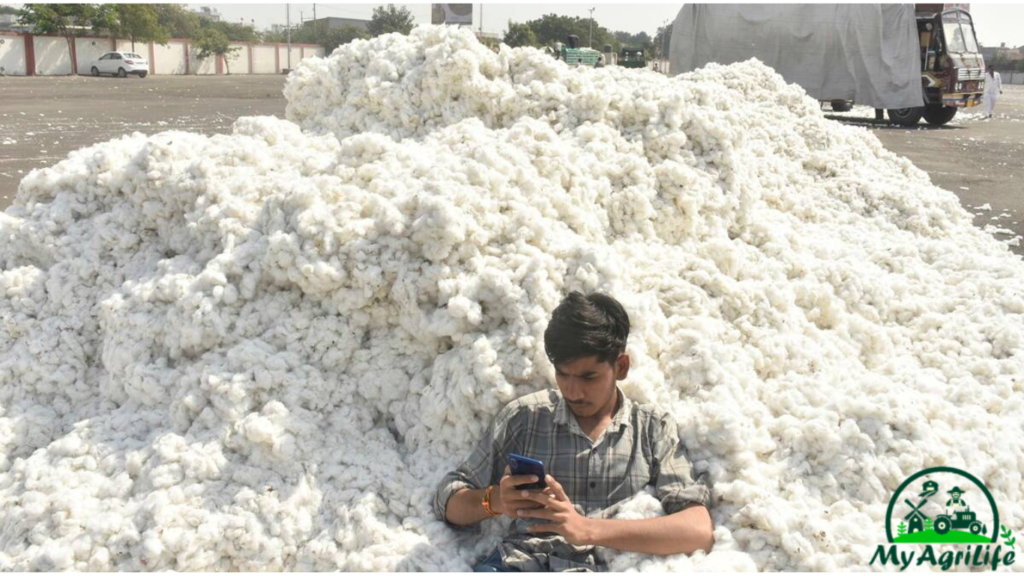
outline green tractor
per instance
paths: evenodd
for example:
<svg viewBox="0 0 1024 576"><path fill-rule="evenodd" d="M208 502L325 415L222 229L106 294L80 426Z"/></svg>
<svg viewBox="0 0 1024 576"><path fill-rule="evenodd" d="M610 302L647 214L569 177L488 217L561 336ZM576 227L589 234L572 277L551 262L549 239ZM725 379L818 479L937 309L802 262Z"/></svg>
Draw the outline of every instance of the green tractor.
<svg viewBox="0 0 1024 576"><path fill-rule="evenodd" d="M987 534L987 527L980 522L976 520L976 514L968 509L966 510L958 510L953 515L945 514L940 515L935 519L934 526L935 533L941 534L945 534L952 529L966 529L972 534Z"/></svg>
<svg viewBox="0 0 1024 576"><path fill-rule="evenodd" d="M647 65L643 49L622 47L618 60L618 65L627 68L646 68Z"/></svg>

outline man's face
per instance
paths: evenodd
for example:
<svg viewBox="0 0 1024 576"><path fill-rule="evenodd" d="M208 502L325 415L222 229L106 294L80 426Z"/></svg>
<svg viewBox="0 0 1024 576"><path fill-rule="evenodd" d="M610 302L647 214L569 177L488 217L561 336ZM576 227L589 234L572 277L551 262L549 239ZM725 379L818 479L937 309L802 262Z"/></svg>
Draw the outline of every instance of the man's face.
<svg viewBox="0 0 1024 576"><path fill-rule="evenodd" d="M556 382L560 391L577 418L592 418L604 410L614 409L616 398L616 381L625 379L629 368L629 356L622 353L613 365L607 362L599 361L597 356L584 357L568 361L556 366Z"/></svg>

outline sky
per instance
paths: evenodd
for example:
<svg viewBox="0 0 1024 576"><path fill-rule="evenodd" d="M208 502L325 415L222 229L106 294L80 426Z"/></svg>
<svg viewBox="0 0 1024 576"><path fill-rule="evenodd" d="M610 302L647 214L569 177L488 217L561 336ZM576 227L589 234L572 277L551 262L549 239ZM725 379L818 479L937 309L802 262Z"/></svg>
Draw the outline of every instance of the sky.
<svg viewBox="0 0 1024 576"><path fill-rule="evenodd" d="M659 26L674 20L682 3L644 4L572 4L550 3L529 4L485 3L483 7L483 28L484 32L503 33L509 20L520 22L533 19L549 13L573 16L589 17L589 8L595 7L594 18L596 22L612 30L634 33L645 31L653 35ZM1024 4L972 4L970 8L980 42L987 46L996 46L1003 42L1012 47L1024 45ZM195 8L201 5L212 7L220 11L223 19L236 22L243 19L248 23L251 19L259 29L269 28L270 24L284 24L286 17L285 4L190 4ZM318 4L316 6L318 17L331 16L368 19L377 4ZM313 4L290 4L293 23L299 22L300 18L313 19ZM430 3L406 4L419 23L428 23L430 19ZM474 30L480 26L480 4L474 4Z"/></svg>

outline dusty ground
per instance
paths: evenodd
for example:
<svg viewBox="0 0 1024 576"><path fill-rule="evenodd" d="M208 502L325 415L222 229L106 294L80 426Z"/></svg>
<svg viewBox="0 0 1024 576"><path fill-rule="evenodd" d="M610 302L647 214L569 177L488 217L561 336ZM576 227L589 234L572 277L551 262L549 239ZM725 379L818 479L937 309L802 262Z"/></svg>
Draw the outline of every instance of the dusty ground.
<svg viewBox="0 0 1024 576"><path fill-rule="evenodd" d="M135 131L154 133L172 128L213 134L227 132L236 117L251 115L274 115L284 118L283 76L150 76L146 78L38 77L0 77L0 209L6 208L14 198L18 183L31 169L54 164L72 150ZM933 128L923 124L912 130L874 121L871 109L856 108L852 113L832 115L840 121L872 129L888 148L904 156L929 173L934 183L959 195L962 204L975 214L978 226L994 225L1012 232L995 233L1004 242L1024 232L1024 86L1006 86L992 120L980 120L980 111L961 114L947 127ZM1024 246L1014 246L1014 252L1024 256ZM988 203L992 210L978 209Z"/></svg>

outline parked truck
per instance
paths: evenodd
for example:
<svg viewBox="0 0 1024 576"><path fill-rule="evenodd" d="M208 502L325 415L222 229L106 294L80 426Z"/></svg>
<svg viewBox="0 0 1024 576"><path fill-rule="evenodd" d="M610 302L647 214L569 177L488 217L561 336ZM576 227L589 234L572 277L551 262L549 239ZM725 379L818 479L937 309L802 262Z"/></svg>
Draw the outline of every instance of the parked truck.
<svg viewBox="0 0 1024 576"><path fill-rule="evenodd" d="M757 5L689 4L681 9L672 29L670 49L670 73L677 74L690 71L714 62L728 64L756 58L775 69L788 81L802 86L809 95L840 110L856 103L887 111L890 122L908 126L917 124L922 117L933 126L948 123L960 108L980 105L984 90L984 65L969 12L955 5L947 10L943 4L765 4Z"/></svg>

